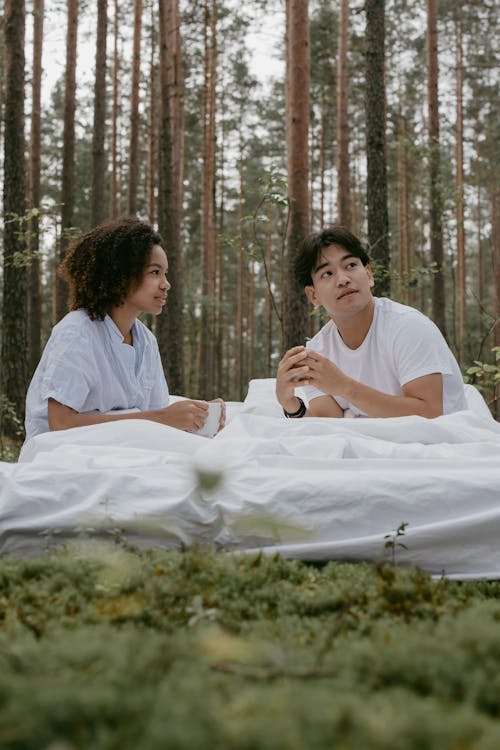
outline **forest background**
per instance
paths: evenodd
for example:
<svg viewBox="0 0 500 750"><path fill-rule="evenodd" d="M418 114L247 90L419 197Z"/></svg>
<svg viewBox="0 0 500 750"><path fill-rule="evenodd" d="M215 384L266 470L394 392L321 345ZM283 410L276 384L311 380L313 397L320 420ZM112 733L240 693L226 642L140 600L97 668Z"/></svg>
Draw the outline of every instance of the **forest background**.
<svg viewBox="0 0 500 750"><path fill-rule="evenodd" d="M157 335L171 392L197 397L243 399L249 378L273 376L283 350L315 332L324 321L321 313L312 313L291 272L291 259L303 235L330 222L344 223L365 240L376 270L377 292L417 307L438 323L466 374L481 386L494 411L498 406L500 335L500 245L498 16L496 0L406 2L402 0L256 0L244 4L226 0L5 0L0 5L2 66L0 88L3 205L1 289L0 433L20 433L26 389L52 325L67 312L67 291L55 271L71 237L111 216L134 214L159 226L169 254L171 290L166 310L158 319L146 320ZM51 60L53 35L63 38L64 59Z"/></svg>

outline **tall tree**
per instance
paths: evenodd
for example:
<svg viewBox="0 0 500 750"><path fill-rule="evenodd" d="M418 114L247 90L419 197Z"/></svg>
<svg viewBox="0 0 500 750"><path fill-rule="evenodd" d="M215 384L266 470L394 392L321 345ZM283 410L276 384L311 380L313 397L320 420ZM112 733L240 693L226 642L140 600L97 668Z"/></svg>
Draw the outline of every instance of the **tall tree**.
<svg viewBox="0 0 500 750"><path fill-rule="evenodd" d="M287 29L288 33L287 46L287 158L288 192L290 199L290 217L287 238L287 267L285 280L283 317L284 327L284 345L287 349L294 345L303 344L309 330L306 298L303 290L296 280L293 271L294 258L303 239L309 230L308 208L309 204L309 166L308 149L309 111L309 25L308 0L287 0L286 5Z"/></svg>
<svg viewBox="0 0 500 750"><path fill-rule="evenodd" d="M171 392L184 393L183 306L183 263L180 237L178 185L174 178L171 104L172 100L172 80L170 72L176 50L175 40L178 29L173 30L178 18L178 0L158 0L160 36L160 123L159 146L159 187L158 218L159 228L163 238L169 262L169 279L172 286L164 313L158 320L157 333L160 351Z"/></svg>
<svg viewBox="0 0 500 750"><path fill-rule="evenodd" d="M340 0L340 14L338 28L337 96L337 148L338 152L337 161L338 185L337 203L338 209L338 222L350 228L352 219L351 214L349 142L348 89L349 78L348 67L349 4L349 0Z"/></svg>
<svg viewBox="0 0 500 750"><path fill-rule="evenodd" d="M32 82L31 132L30 141L28 188L28 202L32 212L29 235L29 255L30 263L28 271L28 345L29 373L33 373L39 361L41 352L41 324L42 320L41 289L39 254L39 210L41 194L40 185L41 143L41 89L44 14L44 0L34 0L33 9L33 49Z"/></svg>
<svg viewBox="0 0 500 750"><path fill-rule="evenodd" d="M440 183L440 150L438 80L439 76L438 59L438 43L437 16L438 0L427 0L427 61L429 156L430 204L430 238L431 256L434 267L432 283L432 317L445 336L446 334L445 309L445 288L443 270L444 253L442 231L442 191Z"/></svg>
<svg viewBox="0 0 500 750"><path fill-rule="evenodd" d="M398 157L397 162L398 182L397 187L398 199L398 251L401 297L404 302L409 303L409 290L408 286L410 266L410 252L408 204L408 156L406 122L406 118L400 113L398 120Z"/></svg>
<svg viewBox="0 0 500 750"><path fill-rule="evenodd" d="M456 230L457 234L456 245L456 288L457 310L457 348L460 363L464 362L465 346L466 314L466 274L465 241L464 200L463 132L463 64L462 33L462 20L460 6L457 6L455 22L456 30L456 186Z"/></svg>
<svg viewBox="0 0 500 750"><path fill-rule="evenodd" d="M139 91L141 56L142 7L142 0L135 0L134 9L134 32L133 51L131 97L130 132L129 164L128 203L128 210L129 214L134 214L137 210L137 193L139 170L139 155L138 151L139 135Z"/></svg>
<svg viewBox="0 0 500 750"><path fill-rule="evenodd" d="M22 224L25 208L26 180L25 176L24 95L25 86L24 79L25 5L24 0L5 0L5 93L4 116L4 182L3 191L4 207L3 292L1 365L1 394L12 403L19 418L24 416L24 402L28 376L27 357L27 270L23 263L26 253L25 231ZM4 423L0 432L15 437L15 425Z"/></svg>
<svg viewBox="0 0 500 750"><path fill-rule="evenodd" d="M215 360L214 342L215 338L215 322L216 252L215 189L216 127L217 40L217 0L206 0L204 7L205 11L204 38L205 43L203 105L203 150L202 203L201 219L202 225L202 266L203 270L202 293L202 310L201 319L199 389L202 393L213 394L214 382Z"/></svg>
<svg viewBox="0 0 500 750"><path fill-rule="evenodd" d="M380 272L376 278L376 293L384 295L390 294L390 284L389 268L390 260L386 152L385 115L385 0L366 0L365 65L366 74L365 85L367 180L368 235L370 256L380 265Z"/></svg>
<svg viewBox="0 0 500 750"><path fill-rule="evenodd" d="M119 212L118 207L118 98L119 76L119 57L118 46L119 24L119 0L114 0L113 42L113 63L112 86L112 104L111 127L111 169L110 192L110 215L115 218Z"/></svg>
<svg viewBox="0 0 500 750"><path fill-rule="evenodd" d="M500 190L497 185L492 195L492 234L493 256L494 280L494 293L495 305L494 312L495 318L494 345L500 347ZM500 414L500 404L497 404L497 418Z"/></svg>
<svg viewBox="0 0 500 750"><path fill-rule="evenodd" d="M107 0L98 0L97 32L95 66L94 109L93 137L92 154L92 191L91 222L93 226L98 224L106 217L105 201L104 203L106 166L104 143L105 142L106 104L107 37Z"/></svg>
<svg viewBox="0 0 500 750"><path fill-rule="evenodd" d="M78 0L67 0L67 27L64 108L63 146L62 186L61 197L62 206L61 217L61 233L59 249L59 262L64 258L73 224L75 184L75 126L76 92L77 31L78 27ZM66 313L68 308L67 301L68 293L67 284L61 277L57 276L55 290L55 307L56 319L61 319Z"/></svg>

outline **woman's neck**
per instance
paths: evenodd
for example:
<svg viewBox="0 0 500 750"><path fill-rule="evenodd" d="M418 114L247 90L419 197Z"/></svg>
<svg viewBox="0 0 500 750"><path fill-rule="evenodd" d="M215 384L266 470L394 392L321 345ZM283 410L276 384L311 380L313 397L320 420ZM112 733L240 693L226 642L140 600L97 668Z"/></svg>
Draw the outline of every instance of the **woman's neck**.
<svg viewBox="0 0 500 750"><path fill-rule="evenodd" d="M132 328L136 320L136 316L124 306L112 308L109 314L111 318L123 336L123 343L133 345Z"/></svg>

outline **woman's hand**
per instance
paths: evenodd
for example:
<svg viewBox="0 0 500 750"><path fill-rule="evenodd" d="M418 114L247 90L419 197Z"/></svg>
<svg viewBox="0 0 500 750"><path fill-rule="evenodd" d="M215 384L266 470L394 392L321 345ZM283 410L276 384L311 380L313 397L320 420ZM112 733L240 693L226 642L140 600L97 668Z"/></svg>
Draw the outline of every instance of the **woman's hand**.
<svg viewBox="0 0 500 750"><path fill-rule="evenodd" d="M208 406L207 402L188 399L184 399L162 409L157 410L158 417L157 421L169 426L189 432L194 433L204 425L208 415Z"/></svg>
<svg viewBox="0 0 500 750"><path fill-rule="evenodd" d="M223 399L219 398L216 398L211 400L211 402L216 402L221 404L221 414L219 422L218 431L219 431L225 426L226 422L226 405Z"/></svg>

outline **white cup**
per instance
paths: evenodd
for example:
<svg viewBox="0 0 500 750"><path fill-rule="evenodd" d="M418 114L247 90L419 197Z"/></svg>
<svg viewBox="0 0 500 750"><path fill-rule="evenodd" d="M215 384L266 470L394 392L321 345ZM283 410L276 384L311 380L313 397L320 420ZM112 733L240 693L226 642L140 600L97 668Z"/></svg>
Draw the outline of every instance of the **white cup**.
<svg viewBox="0 0 500 750"><path fill-rule="evenodd" d="M199 435L212 438L217 434L221 415L221 402L208 402L208 415L204 425L195 433Z"/></svg>

